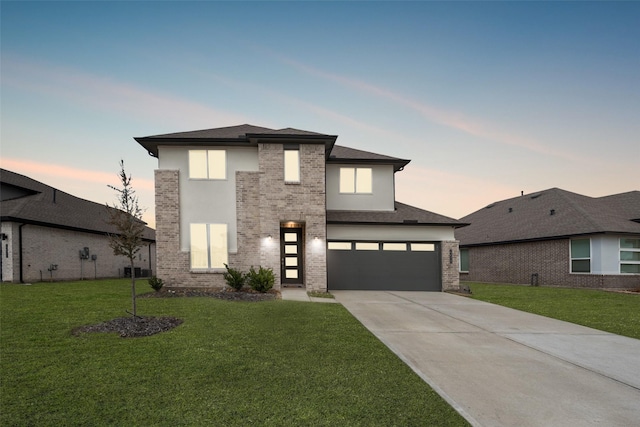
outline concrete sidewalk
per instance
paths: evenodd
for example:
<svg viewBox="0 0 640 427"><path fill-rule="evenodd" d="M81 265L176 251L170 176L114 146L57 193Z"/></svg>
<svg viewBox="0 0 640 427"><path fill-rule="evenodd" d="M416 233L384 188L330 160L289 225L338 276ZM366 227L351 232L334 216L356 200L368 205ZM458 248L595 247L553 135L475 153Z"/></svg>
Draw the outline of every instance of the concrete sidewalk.
<svg viewBox="0 0 640 427"><path fill-rule="evenodd" d="M334 303L338 302L333 298L311 297L308 295L306 289L302 288L286 288L282 287L280 291L282 300L309 302Z"/></svg>
<svg viewBox="0 0 640 427"><path fill-rule="evenodd" d="M451 294L421 292L333 291L336 299L475 426L631 426L640 425L640 341Z"/></svg>

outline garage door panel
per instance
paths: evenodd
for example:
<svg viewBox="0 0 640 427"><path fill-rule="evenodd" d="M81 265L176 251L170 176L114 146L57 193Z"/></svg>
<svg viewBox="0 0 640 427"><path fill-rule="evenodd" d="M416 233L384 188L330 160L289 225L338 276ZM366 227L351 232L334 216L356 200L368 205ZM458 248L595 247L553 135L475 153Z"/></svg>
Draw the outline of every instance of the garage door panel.
<svg viewBox="0 0 640 427"><path fill-rule="evenodd" d="M380 250L376 251L364 250L327 250L327 256L329 289L392 290L398 290L441 291L439 250L436 244L436 250L419 252Z"/></svg>

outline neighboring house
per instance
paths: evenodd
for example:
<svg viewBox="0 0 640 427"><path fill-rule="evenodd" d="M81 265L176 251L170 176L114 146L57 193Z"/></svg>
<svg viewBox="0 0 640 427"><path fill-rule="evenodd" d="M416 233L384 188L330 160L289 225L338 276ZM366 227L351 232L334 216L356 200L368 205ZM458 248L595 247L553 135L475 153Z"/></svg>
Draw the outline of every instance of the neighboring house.
<svg viewBox="0 0 640 427"><path fill-rule="evenodd" d="M460 278L464 281L496 282L558 286L612 288L629 288L640 287L640 190L598 198L589 197L555 188L547 190L493 203L461 219L471 224L456 233L460 243L461 259Z"/></svg>
<svg viewBox="0 0 640 427"><path fill-rule="evenodd" d="M429 290L458 289L458 246L454 236L454 228L464 225L459 221L409 206L395 201L394 176L410 161L334 145L338 137L288 128L276 130L249 125L135 138L160 164L155 172L158 275L168 286L201 286L224 287L225 264L247 272L250 266L272 268L276 277L276 286L304 286L307 290L364 289Z"/></svg>
<svg viewBox="0 0 640 427"><path fill-rule="evenodd" d="M0 210L1 216L0 253L2 281L21 283L54 280L67 280L121 277L130 272L129 262L126 257L114 255L108 244L108 233L116 233L115 229L107 224L108 212L106 206L75 197L27 177L4 169L0 169ZM155 268L155 231L146 226L142 247L134 267L138 275L151 275Z"/></svg>

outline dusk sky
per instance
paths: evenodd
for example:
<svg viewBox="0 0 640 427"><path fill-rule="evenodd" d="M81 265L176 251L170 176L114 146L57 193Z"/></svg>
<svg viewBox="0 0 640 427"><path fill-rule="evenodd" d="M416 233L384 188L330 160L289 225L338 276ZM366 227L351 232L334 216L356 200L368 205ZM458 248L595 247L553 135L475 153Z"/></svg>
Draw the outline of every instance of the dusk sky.
<svg viewBox="0 0 640 427"><path fill-rule="evenodd" d="M492 202L553 187L594 197L640 189L640 2L90 2L1 2L1 167L28 176L77 196L101 203L116 201L107 184L117 185L118 162L123 158L150 225L154 226L153 172L158 163L132 137L236 125L245 123L277 129L288 127L336 135L340 145L412 160L405 170L396 174L396 200L458 219Z"/></svg>

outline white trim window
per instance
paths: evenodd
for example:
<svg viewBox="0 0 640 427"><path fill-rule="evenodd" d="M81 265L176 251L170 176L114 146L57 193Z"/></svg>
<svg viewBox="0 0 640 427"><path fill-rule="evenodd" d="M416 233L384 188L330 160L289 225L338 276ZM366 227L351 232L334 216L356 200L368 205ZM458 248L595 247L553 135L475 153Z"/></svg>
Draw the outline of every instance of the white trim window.
<svg viewBox="0 0 640 427"><path fill-rule="evenodd" d="M571 263L571 273L591 273L591 240L588 238L582 238L578 239L571 239L570 243Z"/></svg>
<svg viewBox="0 0 640 427"><path fill-rule="evenodd" d="M293 149L285 148L284 151L284 181L287 183L300 183L300 152L298 148Z"/></svg>
<svg viewBox="0 0 640 427"><path fill-rule="evenodd" d="M228 261L227 232L227 224L190 224L190 239L191 269L224 269Z"/></svg>
<svg viewBox="0 0 640 427"><path fill-rule="evenodd" d="M620 274L640 274L640 238L620 238L619 242L620 246Z"/></svg>
<svg viewBox="0 0 640 427"><path fill-rule="evenodd" d="M340 187L339 189L340 193L351 194L372 194L372 168L366 168L340 167Z"/></svg>
<svg viewBox="0 0 640 427"><path fill-rule="evenodd" d="M226 150L189 150L189 179L222 180L226 179Z"/></svg>

